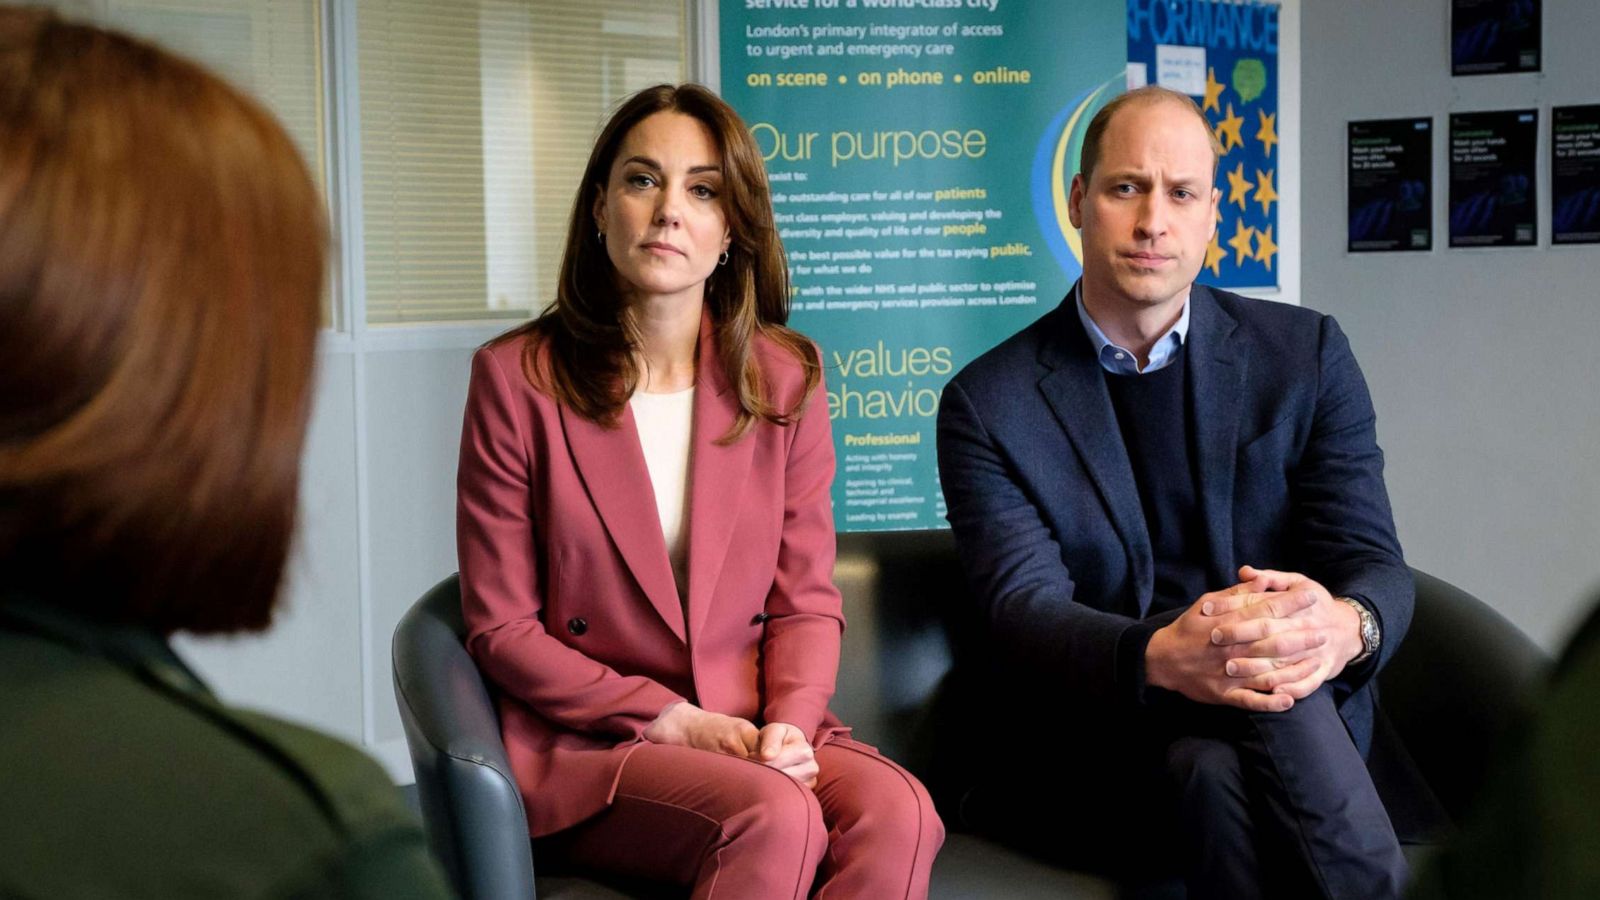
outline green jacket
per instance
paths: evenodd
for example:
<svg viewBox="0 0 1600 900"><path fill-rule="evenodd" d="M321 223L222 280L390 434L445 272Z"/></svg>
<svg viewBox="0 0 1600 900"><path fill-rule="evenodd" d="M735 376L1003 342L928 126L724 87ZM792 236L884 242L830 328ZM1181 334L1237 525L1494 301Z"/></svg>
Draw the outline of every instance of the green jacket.
<svg viewBox="0 0 1600 900"><path fill-rule="evenodd" d="M451 896L416 823L384 772L358 750L313 731L222 705L157 635L135 628L107 626L21 598L0 598L0 897L40 900L83 898L441 898Z"/></svg>

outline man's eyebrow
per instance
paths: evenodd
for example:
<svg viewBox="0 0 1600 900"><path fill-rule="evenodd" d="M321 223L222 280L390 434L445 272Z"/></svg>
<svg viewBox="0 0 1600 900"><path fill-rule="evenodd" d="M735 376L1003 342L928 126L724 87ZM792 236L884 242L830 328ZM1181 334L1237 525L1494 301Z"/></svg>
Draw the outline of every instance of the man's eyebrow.
<svg viewBox="0 0 1600 900"><path fill-rule="evenodd" d="M1149 183L1155 180L1155 176L1150 173L1139 170L1108 170L1105 178L1117 183L1126 182ZM1197 172L1178 173L1167 179L1168 183L1175 185L1209 184L1214 180L1205 173Z"/></svg>
<svg viewBox="0 0 1600 900"><path fill-rule="evenodd" d="M1124 170L1110 170L1106 173L1106 177L1111 180L1120 182L1129 181L1147 182L1153 179L1148 173L1137 170L1122 169Z"/></svg>

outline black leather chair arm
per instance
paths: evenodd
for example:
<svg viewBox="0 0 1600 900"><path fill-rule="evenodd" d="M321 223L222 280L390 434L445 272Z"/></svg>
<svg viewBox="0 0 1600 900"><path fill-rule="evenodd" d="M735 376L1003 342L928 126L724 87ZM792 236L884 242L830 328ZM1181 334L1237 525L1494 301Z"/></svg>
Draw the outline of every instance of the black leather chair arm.
<svg viewBox="0 0 1600 900"><path fill-rule="evenodd" d="M1379 676L1381 705L1417 766L1451 817L1459 821L1492 775L1504 740L1528 714L1548 673L1549 657L1504 617L1472 595L1432 575L1413 569L1417 592L1416 613L1401 650Z"/></svg>
<svg viewBox="0 0 1600 900"><path fill-rule="evenodd" d="M467 900L535 897L534 874L524 808L507 760L489 691L463 645L458 579L454 574L435 587L401 619L393 640L393 673L396 695L414 766L430 845Z"/></svg>

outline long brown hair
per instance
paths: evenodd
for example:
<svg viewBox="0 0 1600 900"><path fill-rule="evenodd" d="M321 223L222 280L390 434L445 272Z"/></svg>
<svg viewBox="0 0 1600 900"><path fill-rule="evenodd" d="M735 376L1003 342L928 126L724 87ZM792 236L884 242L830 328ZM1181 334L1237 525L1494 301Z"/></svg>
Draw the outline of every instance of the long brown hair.
<svg viewBox="0 0 1600 900"><path fill-rule="evenodd" d="M6 584L103 620L136 623L164 632L254 629L268 624L292 536L324 271L325 234L320 196L291 140L260 106L198 66L137 40L34 10L0 9L0 360L0 566Z"/></svg>
<svg viewBox="0 0 1600 900"><path fill-rule="evenodd" d="M635 345L624 318L624 304L606 248L596 240L592 211L623 141L634 126L656 112L677 111L699 120L713 133L721 155L724 210L732 240L726 264L717 267L706 283L705 299L713 319L717 356L737 396L741 412L721 443L736 440L760 418L783 426L792 422L821 378L815 347L808 339L787 327L790 290L787 265L774 222L767 179L759 149L738 114L707 88L693 83L649 87L624 100L600 132L580 182L571 215L555 300L538 318L501 338L525 340L524 367L530 382L588 419L613 424L641 377L632 352ZM765 392L760 368L751 354L752 340L760 333L794 355L806 372L804 393L792 409L779 410ZM541 344L549 353L544 366L538 361Z"/></svg>

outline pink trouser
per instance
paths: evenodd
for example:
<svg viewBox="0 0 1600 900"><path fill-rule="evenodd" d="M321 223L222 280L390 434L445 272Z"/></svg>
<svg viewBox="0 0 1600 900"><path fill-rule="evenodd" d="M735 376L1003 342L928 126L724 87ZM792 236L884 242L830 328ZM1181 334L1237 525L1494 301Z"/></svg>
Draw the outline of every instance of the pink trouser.
<svg viewBox="0 0 1600 900"><path fill-rule="evenodd" d="M674 746L646 744L633 751L624 766L612 805L599 815L553 838L571 862L629 877L692 885L695 900L787 898L926 898L932 862L944 839L944 828L923 785L907 771L861 743L842 738L817 750L819 781L814 792L773 768L731 756Z"/></svg>

